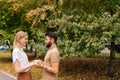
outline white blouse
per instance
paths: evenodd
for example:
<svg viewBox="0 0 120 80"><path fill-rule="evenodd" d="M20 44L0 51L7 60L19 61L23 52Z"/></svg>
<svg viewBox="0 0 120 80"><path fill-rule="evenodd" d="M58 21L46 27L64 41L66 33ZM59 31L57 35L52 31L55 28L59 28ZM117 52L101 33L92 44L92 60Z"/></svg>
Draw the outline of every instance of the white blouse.
<svg viewBox="0 0 120 80"><path fill-rule="evenodd" d="M13 65L15 61L18 60L20 64L20 68L21 67L28 65L29 65L28 57L27 56L23 50L24 49L19 49L15 48L12 53L12 57L13 63ZM26 72L30 69L28 69L24 72Z"/></svg>

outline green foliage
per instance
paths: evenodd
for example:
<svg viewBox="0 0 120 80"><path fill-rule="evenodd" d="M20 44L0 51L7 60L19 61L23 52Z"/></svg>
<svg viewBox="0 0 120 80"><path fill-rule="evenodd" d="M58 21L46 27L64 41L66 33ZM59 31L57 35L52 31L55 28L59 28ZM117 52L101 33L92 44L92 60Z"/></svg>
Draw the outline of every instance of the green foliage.
<svg viewBox="0 0 120 80"><path fill-rule="evenodd" d="M110 44L112 36L113 35L117 36L114 38L116 38L115 40L119 42L119 37L120 35L118 34L119 32L119 16L120 15L116 14L112 16L107 16L103 14L103 16L99 17L94 16L96 15L80 16L78 15L73 17L69 16L62 15L64 16L60 19L57 19L54 25L52 25L58 27L57 31L59 38L60 36L59 40L62 40L58 43L60 47L60 50L63 47L64 47L64 49L59 51L61 51L61 53L66 55L63 56L81 56L83 55L87 57L93 57L91 56L95 54L93 53L98 53L102 47L103 46L105 45L105 39L107 39L107 43ZM77 54L81 52L83 52L83 54ZM76 18L77 16L78 20Z"/></svg>
<svg viewBox="0 0 120 80"><path fill-rule="evenodd" d="M102 45L108 44L110 45L112 38L112 36L115 36L115 43L120 43L120 17L119 8L120 10L119 0L109 0L111 1L105 0L97 0L93 1L89 0L66 0L60 3L60 1L56 0L46 3L45 1L41 0L31 0L23 1L9 0L7 1L0 1L0 33L1 43L5 43L3 42L9 40L13 42L14 35L17 31L22 30L28 32L29 36L29 44L34 47L37 51L39 55L41 55L46 52L44 51L46 50L44 44L44 33L47 31L53 31L57 33L58 37L58 47L62 56L65 57L73 56L86 57L90 57L94 55L95 53L99 53L100 49L104 46ZM69 3L71 4L69 6L68 2ZM46 1L50 1L52 0L48 0ZM80 3L81 5L78 4Z"/></svg>
<svg viewBox="0 0 120 80"><path fill-rule="evenodd" d="M32 34L31 35L33 36L31 40L29 40L29 44L30 43L33 48L34 46L34 50L35 49L37 53L37 57L42 56L46 53L46 49L44 45L44 32L43 34L41 30L33 30ZM37 34L36 35L36 33L37 33Z"/></svg>

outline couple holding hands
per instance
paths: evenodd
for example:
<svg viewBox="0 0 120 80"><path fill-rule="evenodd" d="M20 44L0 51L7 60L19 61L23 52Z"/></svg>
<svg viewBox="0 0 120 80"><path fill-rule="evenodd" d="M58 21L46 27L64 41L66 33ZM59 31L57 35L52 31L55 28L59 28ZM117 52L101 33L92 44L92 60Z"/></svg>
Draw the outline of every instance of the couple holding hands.
<svg viewBox="0 0 120 80"><path fill-rule="evenodd" d="M44 61L43 61L40 59L31 61L30 63L26 54L23 50L23 48L28 42L28 35L27 33L23 31L18 31L20 32L17 32L14 39L14 43L13 43L14 45L12 55L12 57L14 68L17 74L17 80L32 80L32 76L30 71L30 67L33 66L37 66L38 68L42 68L43 70L42 74L42 78L38 80L58 80L59 63L60 58L58 49L57 48L57 44L56 46L57 41L57 37L55 33L51 32L47 32L45 35L45 44L48 49L48 50L45 56Z"/></svg>

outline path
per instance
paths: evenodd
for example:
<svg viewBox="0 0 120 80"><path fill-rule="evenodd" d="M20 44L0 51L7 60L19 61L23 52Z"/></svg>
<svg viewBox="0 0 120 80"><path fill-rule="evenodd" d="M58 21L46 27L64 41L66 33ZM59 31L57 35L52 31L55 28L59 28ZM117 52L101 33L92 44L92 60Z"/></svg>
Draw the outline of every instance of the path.
<svg viewBox="0 0 120 80"><path fill-rule="evenodd" d="M15 77L7 73L3 72L0 71L0 80L17 80Z"/></svg>

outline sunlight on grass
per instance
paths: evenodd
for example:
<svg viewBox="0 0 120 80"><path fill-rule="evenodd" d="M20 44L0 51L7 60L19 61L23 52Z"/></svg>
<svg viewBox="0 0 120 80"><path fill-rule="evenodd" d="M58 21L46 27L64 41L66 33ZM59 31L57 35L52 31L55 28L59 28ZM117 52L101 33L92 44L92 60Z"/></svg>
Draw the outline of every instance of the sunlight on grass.
<svg viewBox="0 0 120 80"><path fill-rule="evenodd" d="M96 58L109 59L110 55L111 54L105 53L98 53L100 54L95 54L94 57ZM115 59L120 59L120 53L115 53Z"/></svg>
<svg viewBox="0 0 120 80"><path fill-rule="evenodd" d="M12 63L11 54L9 51L0 51L0 70L8 73L14 76L18 76L16 74ZM41 77L41 71L42 73L41 69L33 66L32 68L31 66L31 71L33 78L33 80L39 80ZM33 54L27 54L31 57L32 55ZM33 57L34 57L35 56L33 56Z"/></svg>
<svg viewBox="0 0 120 80"><path fill-rule="evenodd" d="M14 76L17 76L14 70L12 62L11 55L10 51L0 51L0 70L8 73ZM60 77L59 75L59 80L84 80L89 79L86 77L86 73L83 73L85 72L85 71L80 74L74 75L74 72L73 75L68 76L64 76L64 73L61 73ZM42 73L42 69L40 68L38 68L34 66L32 68L31 66L31 71L33 79L34 80L40 80L41 78ZM99 58L103 58L108 59L109 58L109 54L97 54L93 57ZM30 61L34 59L34 54L29 53L27 54L28 56ZM120 54L116 54L116 59L120 59ZM102 76L98 78L102 78L99 80L101 80L105 77L104 76ZM107 80L110 80L108 79L104 78ZM60 73L62 70L61 68ZM68 71L67 73L69 73ZM76 78L77 75L77 79ZM91 75L90 77L92 77ZM92 78L90 79L92 80Z"/></svg>
<svg viewBox="0 0 120 80"><path fill-rule="evenodd" d="M11 55L9 51L0 51L0 58L9 58Z"/></svg>

